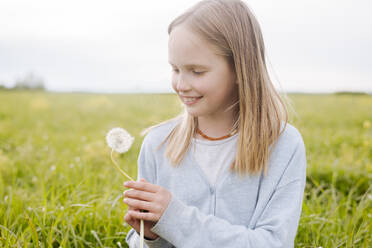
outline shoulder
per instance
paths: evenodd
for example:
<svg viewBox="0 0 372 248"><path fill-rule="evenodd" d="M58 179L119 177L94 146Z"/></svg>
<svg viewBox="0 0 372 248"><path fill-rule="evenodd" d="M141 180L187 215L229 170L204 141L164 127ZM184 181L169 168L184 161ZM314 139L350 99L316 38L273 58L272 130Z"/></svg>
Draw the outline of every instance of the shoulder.
<svg viewBox="0 0 372 248"><path fill-rule="evenodd" d="M285 127L283 123L281 127L282 132L279 138L287 142L292 143L297 143L303 140L302 137L302 136L298 129L294 126L286 122ZM284 131L283 129L284 127Z"/></svg>
<svg viewBox="0 0 372 248"><path fill-rule="evenodd" d="M281 130L282 132L279 137L276 143L275 144L274 150L276 150L282 154L286 154L290 155L294 153L295 151L299 149L304 151L305 149L305 145L301 134L298 129L294 126L288 123L287 122L284 126L284 123L282 123Z"/></svg>
<svg viewBox="0 0 372 248"><path fill-rule="evenodd" d="M153 126L150 130L145 136L143 141L143 145L145 145L149 147L155 148L163 142L174 128L179 121L179 119L170 119L170 120L163 122L160 124Z"/></svg>

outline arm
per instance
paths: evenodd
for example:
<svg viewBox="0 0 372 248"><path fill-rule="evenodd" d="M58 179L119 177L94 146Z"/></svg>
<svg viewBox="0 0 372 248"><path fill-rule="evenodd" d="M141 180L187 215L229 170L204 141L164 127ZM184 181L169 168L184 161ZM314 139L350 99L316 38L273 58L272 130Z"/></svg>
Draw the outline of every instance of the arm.
<svg viewBox="0 0 372 248"><path fill-rule="evenodd" d="M146 138L149 138L146 136L142 144L138 158L138 171L137 182L141 178L145 178L149 182L155 184L155 166L154 159ZM157 239L151 240L144 238L144 248L169 248L173 246L162 238L158 237ZM139 233L137 233L135 229L131 228L127 234L126 241L130 248L140 248L140 238Z"/></svg>
<svg viewBox="0 0 372 248"><path fill-rule="evenodd" d="M259 248L284 248L293 247L295 237L302 208L302 204L305 184L306 180L306 160L305 147L301 137L296 147L278 184L255 226L254 230L242 225L234 225L223 219L212 215L206 215L200 211L195 207L186 205L175 197L172 198L167 208L160 219L151 230L171 243L178 248L189 247L212 247Z"/></svg>

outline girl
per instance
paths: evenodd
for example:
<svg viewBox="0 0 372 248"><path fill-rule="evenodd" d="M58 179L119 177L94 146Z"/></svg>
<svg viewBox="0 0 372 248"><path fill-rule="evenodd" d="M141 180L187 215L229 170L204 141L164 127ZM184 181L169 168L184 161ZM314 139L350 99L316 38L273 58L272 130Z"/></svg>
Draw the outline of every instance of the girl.
<svg viewBox="0 0 372 248"><path fill-rule="evenodd" d="M179 116L148 129L138 157L138 181L129 181L124 184L130 190L124 191L124 201L129 207L124 219L132 228L127 235L126 240L130 247L139 247L140 219L144 220L145 247L189 248L198 247L268 248L273 247L293 247L302 207L303 196L306 179L306 163L305 148L302 137L296 128L289 124L285 105L270 80L266 66L264 44L258 22L247 6L241 0L205 0L198 3L173 21L168 28L169 40L168 46L169 62L173 68L172 86L184 105L184 111Z"/></svg>

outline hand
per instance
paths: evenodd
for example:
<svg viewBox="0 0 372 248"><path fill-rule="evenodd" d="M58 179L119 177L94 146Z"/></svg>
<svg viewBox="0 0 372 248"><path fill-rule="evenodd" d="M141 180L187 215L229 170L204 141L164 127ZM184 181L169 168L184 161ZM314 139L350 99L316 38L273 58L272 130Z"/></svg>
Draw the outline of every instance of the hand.
<svg viewBox="0 0 372 248"><path fill-rule="evenodd" d="M154 222L157 222L161 217L166 208L167 208L172 196L170 192L166 189L160 186L149 183L145 179L141 179L139 182L133 181L127 181L128 185L124 186L128 188L132 188L132 190L128 190L124 192L124 202L129 206L135 209L147 210L149 212L129 211L132 217L137 219L141 219Z"/></svg>
<svg viewBox="0 0 372 248"><path fill-rule="evenodd" d="M151 221L144 221L144 236L146 239L150 239L154 240L158 238L159 236L151 231L151 229L154 225L155 223ZM131 216L130 212L127 212L124 217L124 220L131 226L135 229L138 235L140 235L140 219L137 219ZM139 212L139 209L135 209L129 206L128 209L128 211L134 211Z"/></svg>
<svg viewBox="0 0 372 248"><path fill-rule="evenodd" d="M134 228L139 236L140 234L140 221L142 220L134 218L132 215L133 212L140 212L140 210L132 207L128 205L128 212L125 214L124 219L125 221ZM144 237L147 239L152 239L154 240L158 238L159 236L151 231L151 229L154 225L155 223L151 221L144 221ZM123 193L125 199L126 190ZM141 179L141 181L145 181L145 179Z"/></svg>

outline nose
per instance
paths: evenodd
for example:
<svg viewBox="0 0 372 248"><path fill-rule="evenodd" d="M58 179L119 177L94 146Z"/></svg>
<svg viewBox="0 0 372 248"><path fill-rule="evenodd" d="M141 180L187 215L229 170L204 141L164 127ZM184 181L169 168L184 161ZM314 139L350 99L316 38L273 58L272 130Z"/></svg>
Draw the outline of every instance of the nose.
<svg viewBox="0 0 372 248"><path fill-rule="evenodd" d="M176 79L176 87L177 91L183 92L188 91L192 88L190 86L185 79L185 77L181 75L179 75Z"/></svg>

